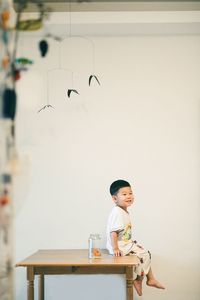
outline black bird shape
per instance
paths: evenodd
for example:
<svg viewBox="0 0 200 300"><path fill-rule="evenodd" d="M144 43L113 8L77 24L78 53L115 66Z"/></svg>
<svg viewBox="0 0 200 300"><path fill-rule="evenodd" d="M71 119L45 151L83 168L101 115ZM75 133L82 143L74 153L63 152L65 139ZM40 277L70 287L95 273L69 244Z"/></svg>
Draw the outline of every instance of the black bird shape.
<svg viewBox="0 0 200 300"><path fill-rule="evenodd" d="M48 46L49 48L47 41L45 40L41 40L39 43L39 47L41 54L42 58L43 57L47 54L48 50Z"/></svg>
<svg viewBox="0 0 200 300"><path fill-rule="evenodd" d="M93 79L94 77L100 86L100 83L96 75L90 75L89 80L89 87L91 84L92 77Z"/></svg>
<svg viewBox="0 0 200 300"><path fill-rule="evenodd" d="M52 105L48 104L49 105L46 105L39 110L38 113L47 108L51 108L55 109Z"/></svg>
<svg viewBox="0 0 200 300"><path fill-rule="evenodd" d="M71 94L73 92L78 94L79 95L78 91L74 89L68 89L67 94L69 99Z"/></svg>

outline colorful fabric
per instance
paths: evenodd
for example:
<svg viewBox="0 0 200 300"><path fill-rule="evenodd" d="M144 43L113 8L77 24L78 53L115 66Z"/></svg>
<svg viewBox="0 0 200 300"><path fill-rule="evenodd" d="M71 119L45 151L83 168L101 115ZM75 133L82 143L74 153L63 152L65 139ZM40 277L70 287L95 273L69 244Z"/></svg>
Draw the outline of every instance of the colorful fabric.
<svg viewBox="0 0 200 300"><path fill-rule="evenodd" d="M116 231L118 234L118 245L119 249L123 252L123 255L135 255L140 259L140 264L135 268L134 275L134 279L138 276L142 276L148 273L150 268L151 260L151 255L149 251L132 239L132 226L130 216L128 212L116 205L112 210L109 216L107 224L107 230L106 232L107 236L107 240L106 247L111 255L115 254L114 253L112 247L111 236L111 232Z"/></svg>

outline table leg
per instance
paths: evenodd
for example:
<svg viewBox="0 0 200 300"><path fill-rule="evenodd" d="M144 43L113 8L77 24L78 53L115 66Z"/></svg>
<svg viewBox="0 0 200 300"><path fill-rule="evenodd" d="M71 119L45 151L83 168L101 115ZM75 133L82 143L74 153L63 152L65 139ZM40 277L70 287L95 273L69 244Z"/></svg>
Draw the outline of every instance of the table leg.
<svg viewBox="0 0 200 300"><path fill-rule="evenodd" d="M27 267L27 282L28 280L27 285L28 283L27 288L27 300L34 300L34 271L33 267Z"/></svg>
<svg viewBox="0 0 200 300"><path fill-rule="evenodd" d="M133 267L131 266L127 266L126 269L126 299L129 300L133 300Z"/></svg>
<svg viewBox="0 0 200 300"><path fill-rule="evenodd" d="M44 300L44 274L40 274L42 275L39 275L38 280L39 278L38 283L38 300Z"/></svg>

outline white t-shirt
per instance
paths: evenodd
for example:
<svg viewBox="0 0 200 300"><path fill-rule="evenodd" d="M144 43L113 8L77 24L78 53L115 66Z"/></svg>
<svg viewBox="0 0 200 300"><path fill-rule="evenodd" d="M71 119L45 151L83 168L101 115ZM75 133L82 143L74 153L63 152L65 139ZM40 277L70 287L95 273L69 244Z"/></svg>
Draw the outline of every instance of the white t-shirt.
<svg viewBox="0 0 200 300"><path fill-rule="evenodd" d="M115 206L112 210L110 214L108 219L106 235L107 235L107 242L106 247L108 250L110 254L114 254L112 247L111 237L110 233L114 231L118 232L118 246L121 251L123 251L124 256L125 255L129 253L133 245L133 242L131 238L132 234L131 221L129 213L127 212L123 209L118 206Z"/></svg>

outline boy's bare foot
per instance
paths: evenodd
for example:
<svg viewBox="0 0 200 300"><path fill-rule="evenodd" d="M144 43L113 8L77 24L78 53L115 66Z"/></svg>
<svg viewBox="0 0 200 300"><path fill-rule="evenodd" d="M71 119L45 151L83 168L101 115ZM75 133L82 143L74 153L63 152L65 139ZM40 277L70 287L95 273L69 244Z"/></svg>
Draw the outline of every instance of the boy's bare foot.
<svg viewBox="0 0 200 300"><path fill-rule="evenodd" d="M136 291L139 296L142 296L142 281L140 280L134 280L133 283L134 287Z"/></svg>
<svg viewBox="0 0 200 300"><path fill-rule="evenodd" d="M154 287L160 289L165 289L165 288L160 282L155 279L150 279L152 280L147 280L146 284L149 286Z"/></svg>

